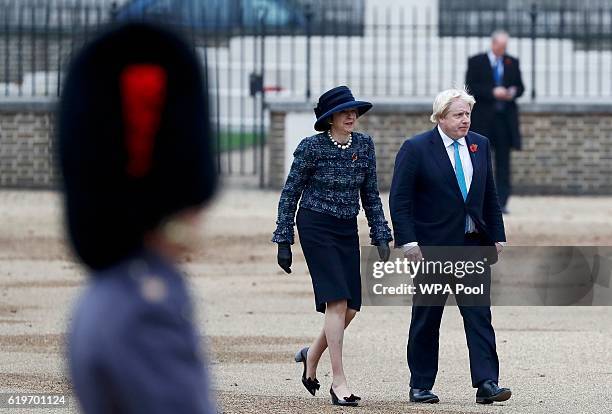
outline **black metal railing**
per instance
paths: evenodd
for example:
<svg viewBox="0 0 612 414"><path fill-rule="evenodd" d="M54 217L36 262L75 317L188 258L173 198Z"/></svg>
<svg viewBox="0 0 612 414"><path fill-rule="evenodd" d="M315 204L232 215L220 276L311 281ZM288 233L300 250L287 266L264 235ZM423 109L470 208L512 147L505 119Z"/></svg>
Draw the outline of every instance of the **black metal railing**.
<svg viewBox="0 0 612 414"><path fill-rule="evenodd" d="M265 31L265 66L268 94L296 97L313 96L337 84L348 83L363 96L409 98L428 97L449 84L463 82L467 56L487 49L491 31L505 28L512 36L509 51L521 59L525 84L532 95L542 99L591 98L612 98L612 6L598 0L588 9L589 2L548 1L496 2L477 0L465 2L441 1L438 9L421 6L386 8L375 7L364 9L363 2L354 10L346 11L329 2L302 0L282 1L284 9L273 9L266 12L264 17L242 10L249 0L212 0L217 4L233 4L235 9L198 7L197 0L183 0L187 8L182 12L166 16L176 0L159 0L157 9L146 10L133 7L134 1L115 2L108 0L0 0L0 96L51 96L60 93L62 73L74 50L114 16L121 18L161 18L185 31L196 45L208 51L209 55L226 55L232 58L222 66L227 73L219 73L220 78L227 78L231 89L239 83L227 76L241 66L245 71L239 77L248 80L251 73L241 59L251 58L235 52L243 48L252 49L254 40ZM300 9L288 15L287 4Z"/></svg>

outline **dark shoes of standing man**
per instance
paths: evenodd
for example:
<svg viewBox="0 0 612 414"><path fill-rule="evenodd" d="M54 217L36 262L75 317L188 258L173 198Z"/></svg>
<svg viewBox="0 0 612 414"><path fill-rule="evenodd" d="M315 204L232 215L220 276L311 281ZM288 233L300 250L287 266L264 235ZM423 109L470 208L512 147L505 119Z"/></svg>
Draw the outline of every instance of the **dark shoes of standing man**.
<svg viewBox="0 0 612 414"><path fill-rule="evenodd" d="M480 404L490 404L494 402L502 402L507 400L512 396L510 388L499 388L497 384L491 380L486 380L478 387L476 395L476 402ZM424 403L438 403L439 399L437 395L433 394L430 390L425 389L411 388L409 395L411 402Z"/></svg>
<svg viewBox="0 0 612 414"><path fill-rule="evenodd" d="M476 394L476 402L482 404L490 404L494 402L502 402L507 400L512 396L510 388L499 388L497 384L491 380L487 380L482 383L479 387Z"/></svg>

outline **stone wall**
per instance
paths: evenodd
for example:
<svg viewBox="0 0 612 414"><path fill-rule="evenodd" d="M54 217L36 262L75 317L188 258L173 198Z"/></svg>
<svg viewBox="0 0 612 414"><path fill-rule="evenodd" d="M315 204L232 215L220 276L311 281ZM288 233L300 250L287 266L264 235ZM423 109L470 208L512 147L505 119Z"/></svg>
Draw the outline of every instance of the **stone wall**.
<svg viewBox="0 0 612 414"><path fill-rule="evenodd" d="M521 105L521 128L523 136L523 151L512 153L512 181L514 194L599 195L612 195L612 104L540 104L526 103ZM388 190L391 181L395 156L405 138L434 127L429 121L431 103L379 103L361 120L357 128L373 136L376 144L378 180L381 190ZM286 168L283 162L279 163L279 156L273 154L283 154L285 148L282 124L288 112L312 112L312 105L276 102L270 105L271 117L271 130L268 141L271 150L269 186L273 188L281 188L286 177Z"/></svg>
<svg viewBox="0 0 612 414"><path fill-rule="evenodd" d="M512 154L514 194L612 195L612 104L522 104L521 109L521 123L524 150ZM55 104L54 99L0 101L0 188L55 188L57 184L53 142L53 123ZM367 132L374 137L377 151L379 186L386 191L390 185L395 155L405 138L431 128L432 124L428 121L430 105L426 103L399 104L379 102L376 107L360 120L359 129ZM288 113L312 113L311 105L277 102L269 105L271 119L268 140L268 186L280 190L286 177L285 142L285 121Z"/></svg>
<svg viewBox="0 0 612 414"><path fill-rule="evenodd" d="M52 101L42 100L35 101L30 100L26 101L0 101L0 187L7 188L54 188L57 184L56 180L53 141L53 113L55 106Z"/></svg>

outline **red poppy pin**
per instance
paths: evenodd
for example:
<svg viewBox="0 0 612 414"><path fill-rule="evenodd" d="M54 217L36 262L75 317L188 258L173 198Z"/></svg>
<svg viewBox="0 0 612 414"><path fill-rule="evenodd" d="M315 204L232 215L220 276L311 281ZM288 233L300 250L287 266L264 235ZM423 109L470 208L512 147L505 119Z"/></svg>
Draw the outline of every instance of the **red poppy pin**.
<svg viewBox="0 0 612 414"><path fill-rule="evenodd" d="M509 65L513 62L512 61L511 59L507 57L508 58L505 58L504 63L505 65Z"/></svg>
<svg viewBox="0 0 612 414"><path fill-rule="evenodd" d="M478 145L476 144L471 144L469 147L469 148L472 153L476 153L478 149Z"/></svg>
<svg viewBox="0 0 612 414"><path fill-rule="evenodd" d="M353 153L352 156L352 160L353 162L357 160L358 158L357 154L355 153Z"/></svg>

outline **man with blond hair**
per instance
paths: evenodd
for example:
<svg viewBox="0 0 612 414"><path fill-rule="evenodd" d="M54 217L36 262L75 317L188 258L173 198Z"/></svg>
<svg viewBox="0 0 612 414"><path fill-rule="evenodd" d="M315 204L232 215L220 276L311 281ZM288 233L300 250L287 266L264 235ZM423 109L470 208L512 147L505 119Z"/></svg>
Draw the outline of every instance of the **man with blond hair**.
<svg viewBox="0 0 612 414"><path fill-rule="evenodd" d="M430 246L490 246L496 258L505 239L504 225L493 176L489 142L486 137L469 131L471 113L476 100L463 89L447 89L435 97L431 121L437 125L432 129L406 140L397 154L390 196L390 208L396 247L403 249L405 256L412 260L421 260L421 247ZM408 364L411 372L410 387L410 402L437 403L439 399L432 391L438 369L439 329L446 297L436 306L422 306L414 297L407 351ZM477 388L476 402L485 404L510 399L511 390L498 387L499 366L489 304L476 306L463 305L456 297L463 318L469 353L472 387ZM487 265L487 274L490 279L490 270Z"/></svg>

